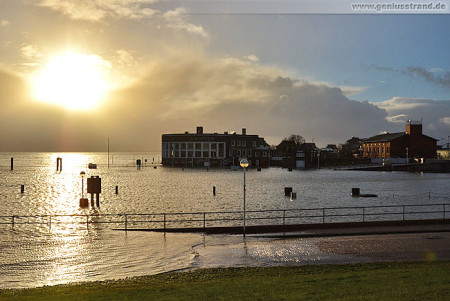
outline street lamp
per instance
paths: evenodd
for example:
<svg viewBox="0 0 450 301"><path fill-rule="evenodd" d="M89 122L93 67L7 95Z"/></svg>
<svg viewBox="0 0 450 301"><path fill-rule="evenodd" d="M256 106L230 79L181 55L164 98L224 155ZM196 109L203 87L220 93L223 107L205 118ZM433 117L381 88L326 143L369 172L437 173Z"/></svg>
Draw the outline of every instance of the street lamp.
<svg viewBox="0 0 450 301"><path fill-rule="evenodd" d="M243 209L243 233L245 236L246 230L245 232L246 216L246 167L248 167L249 163L247 159L242 159L240 162L240 166L243 168L244 172L244 183L243 194L244 198Z"/></svg>
<svg viewBox="0 0 450 301"><path fill-rule="evenodd" d="M82 184L82 188L81 191L82 189L81 193L83 199L84 197L84 182L85 172L83 171L81 172L80 173L80 174L82 181L81 180Z"/></svg>
<svg viewBox="0 0 450 301"><path fill-rule="evenodd" d="M84 207L83 208L88 206L88 199L86 198L84 198L84 178L86 175L84 171L83 170L80 174L82 181L82 187L81 192L82 198L80 200L80 207Z"/></svg>

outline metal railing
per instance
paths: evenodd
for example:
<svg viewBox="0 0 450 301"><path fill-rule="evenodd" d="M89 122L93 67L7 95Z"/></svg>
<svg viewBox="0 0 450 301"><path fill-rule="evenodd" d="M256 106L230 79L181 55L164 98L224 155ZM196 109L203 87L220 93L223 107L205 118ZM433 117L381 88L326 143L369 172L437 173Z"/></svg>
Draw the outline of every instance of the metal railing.
<svg viewBox="0 0 450 301"><path fill-rule="evenodd" d="M49 230L56 225L85 225L88 230L91 225L114 225L121 229L128 230L132 229L165 230L172 228L190 228L237 227L242 225L243 211L216 211L218 212L162 213L137 213L115 214L98 214L84 215L80 214L66 215L20 215L0 216L0 225L11 225L13 229L21 226L32 225L47 226ZM432 219L437 220L446 220L450 209L450 204L425 204L421 205L400 205L357 207L337 207L294 209L252 210L246 211L246 221L249 226L261 226L270 225L274 226L289 225L352 222L400 221Z"/></svg>

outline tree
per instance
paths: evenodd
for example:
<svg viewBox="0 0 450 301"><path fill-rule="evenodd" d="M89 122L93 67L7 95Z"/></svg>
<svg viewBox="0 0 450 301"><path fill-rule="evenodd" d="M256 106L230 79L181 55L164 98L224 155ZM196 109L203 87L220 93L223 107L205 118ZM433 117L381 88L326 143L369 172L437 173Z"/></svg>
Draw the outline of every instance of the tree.
<svg viewBox="0 0 450 301"><path fill-rule="evenodd" d="M295 156L296 151L299 150L302 144L305 143L305 139L302 136L293 134L288 137L283 139L281 143L276 147L276 153L280 156Z"/></svg>
<svg viewBox="0 0 450 301"><path fill-rule="evenodd" d="M283 140L294 142L296 146L299 146L303 144L304 142L305 144L305 140L301 135L297 135L293 134L291 135L287 138L286 138Z"/></svg>

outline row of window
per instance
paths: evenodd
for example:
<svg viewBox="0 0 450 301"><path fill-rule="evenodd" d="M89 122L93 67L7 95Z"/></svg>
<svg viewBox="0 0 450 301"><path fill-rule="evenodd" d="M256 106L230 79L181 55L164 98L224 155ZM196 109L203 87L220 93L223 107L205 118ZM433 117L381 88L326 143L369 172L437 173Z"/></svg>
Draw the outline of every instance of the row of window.
<svg viewBox="0 0 450 301"><path fill-rule="evenodd" d="M382 147L366 147L365 150L366 153L388 153L390 152L390 148L388 147L386 147L386 149Z"/></svg>
<svg viewBox="0 0 450 301"><path fill-rule="evenodd" d="M245 140L231 140L231 146L236 146L241 147L239 146L246 147L247 145L247 141ZM257 143L256 141L252 141L252 147L256 147Z"/></svg>
<svg viewBox="0 0 450 301"><path fill-rule="evenodd" d="M252 157L252 151L250 150L229 150L229 157ZM262 152L258 151L254 151L255 157L260 157L261 154L262 156L263 157L267 157L267 152L265 151Z"/></svg>

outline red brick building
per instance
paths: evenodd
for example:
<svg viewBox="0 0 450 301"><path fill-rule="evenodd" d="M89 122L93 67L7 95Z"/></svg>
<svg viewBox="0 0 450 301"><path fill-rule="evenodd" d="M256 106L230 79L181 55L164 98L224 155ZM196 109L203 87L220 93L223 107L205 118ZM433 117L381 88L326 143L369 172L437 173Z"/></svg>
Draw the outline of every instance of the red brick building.
<svg viewBox="0 0 450 301"><path fill-rule="evenodd" d="M402 158L436 158L437 140L428 136L422 134L422 123L420 122L409 121L406 125L406 132L394 133L388 133L374 136L365 140L362 146L363 153L363 157L370 158L391 158L395 157Z"/></svg>

